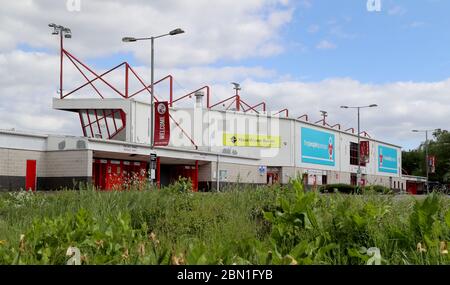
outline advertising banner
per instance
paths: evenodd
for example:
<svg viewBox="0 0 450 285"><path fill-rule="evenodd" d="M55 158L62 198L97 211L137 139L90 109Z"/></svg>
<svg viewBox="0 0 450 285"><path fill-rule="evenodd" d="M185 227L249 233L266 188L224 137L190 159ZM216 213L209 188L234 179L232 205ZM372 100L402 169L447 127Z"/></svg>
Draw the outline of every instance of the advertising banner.
<svg viewBox="0 0 450 285"><path fill-rule="evenodd" d="M392 148L380 145L379 147L378 145L378 170L379 172L388 173L398 174L398 162L397 149Z"/></svg>
<svg viewBox="0 0 450 285"><path fill-rule="evenodd" d="M304 163L308 163L327 166L335 166L335 135L331 133L316 130L308 128L302 127L301 130L301 161Z"/></svg>
<svg viewBox="0 0 450 285"><path fill-rule="evenodd" d="M360 149L361 161L366 163L369 162L370 158L369 155L370 151L369 145L369 141L361 141L360 144Z"/></svg>
<svg viewBox="0 0 450 285"><path fill-rule="evenodd" d="M154 138L154 146L165 146L169 145L170 135L169 110L167 101L159 101L161 102L156 102L154 111L155 115Z"/></svg>
<svg viewBox="0 0 450 285"><path fill-rule="evenodd" d="M433 174L436 170L435 165L436 167L436 157L434 156L429 156L428 162L429 172Z"/></svg>
<svg viewBox="0 0 450 285"><path fill-rule="evenodd" d="M235 134L223 133L223 145L226 146L250 147L275 148L281 148L281 136L256 135L252 134Z"/></svg>

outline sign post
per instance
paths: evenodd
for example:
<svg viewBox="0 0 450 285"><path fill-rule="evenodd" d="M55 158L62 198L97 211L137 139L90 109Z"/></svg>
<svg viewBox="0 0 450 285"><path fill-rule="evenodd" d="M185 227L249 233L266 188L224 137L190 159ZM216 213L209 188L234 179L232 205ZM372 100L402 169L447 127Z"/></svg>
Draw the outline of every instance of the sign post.
<svg viewBox="0 0 450 285"><path fill-rule="evenodd" d="M156 153L151 153L150 156L150 161L149 178L150 182L154 182L153 181L156 177L156 165L157 157Z"/></svg>

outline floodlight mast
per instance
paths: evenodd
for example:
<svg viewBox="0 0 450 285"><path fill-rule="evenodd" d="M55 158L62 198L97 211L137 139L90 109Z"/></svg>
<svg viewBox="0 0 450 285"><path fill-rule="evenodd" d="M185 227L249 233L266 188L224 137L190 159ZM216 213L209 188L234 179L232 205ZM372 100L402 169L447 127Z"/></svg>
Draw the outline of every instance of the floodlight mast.
<svg viewBox="0 0 450 285"><path fill-rule="evenodd" d="M47 26L54 29L53 30L52 35L59 35L60 37L60 86L59 91L61 99L63 95L63 43L63 38L68 38L69 40L72 36L71 31L69 28L59 25L54 24L56 23L52 23Z"/></svg>

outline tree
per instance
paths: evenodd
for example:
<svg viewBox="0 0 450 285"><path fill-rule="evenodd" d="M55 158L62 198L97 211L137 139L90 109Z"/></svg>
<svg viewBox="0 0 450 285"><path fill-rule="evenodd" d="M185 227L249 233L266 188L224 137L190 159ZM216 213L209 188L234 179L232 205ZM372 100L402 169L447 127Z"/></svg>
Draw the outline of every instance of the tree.
<svg viewBox="0 0 450 285"><path fill-rule="evenodd" d="M450 183L450 133L445 130L438 130L433 133L433 138L429 143L429 155L436 157L436 173L429 173L429 177L430 181L438 181L442 183ZM426 176L425 153L426 144L424 141L417 149L408 151L402 151L402 162L404 171L409 175Z"/></svg>
<svg viewBox="0 0 450 285"><path fill-rule="evenodd" d="M402 154L402 163L403 171L407 173L404 174L410 175L421 176L425 176L425 170L424 165L425 155L423 151L419 149L415 149L417 150L403 151Z"/></svg>
<svg viewBox="0 0 450 285"><path fill-rule="evenodd" d="M433 134L435 140L430 142L429 151L430 155L434 155L436 158L436 173L430 175L430 179L436 180L445 183L450 183L450 133L445 130L443 131L439 130Z"/></svg>

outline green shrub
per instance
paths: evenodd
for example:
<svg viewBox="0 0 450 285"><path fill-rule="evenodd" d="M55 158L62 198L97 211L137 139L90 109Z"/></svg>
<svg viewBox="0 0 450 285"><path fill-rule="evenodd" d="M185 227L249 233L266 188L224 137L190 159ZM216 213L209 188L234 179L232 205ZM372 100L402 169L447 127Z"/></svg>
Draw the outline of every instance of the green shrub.
<svg viewBox="0 0 450 285"><path fill-rule="evenodd" d="M80 191L63 191L48 193L0 193L0 264L65 264L68 258L65 254L69 246L78 248L83 258L82 264L334 264L342 265L353 264L371 264L373 248L379 249L378 264L450 264L447 245L450 240L450 199L443 195L432 194L425 199L410 196L370 195L370 191L384 193L386 189L382 187L369 187L359 195L343 195L338 192L353 193L354 187L347 185L328 185L321 188L330 192L339 191L334 195L320 195L316 192L305 191L301 178L296 178L285 186L259 187L239 186L220 193L191 193L188 180L159 190L141 191L133 186L127 191L101 192L90 188Z"/></svg>
<svg viewBox="0 0 450 285"><path fill-rule="evenodd" d="M382 194L393 194L394 192L390 188L379 185L371 185L367 187L366 186L365 191L370 193L371 192Z"/></svg>
<svg viewBox="0 0 450 285"><path fill-rule="evenodd" d="M333 193L338 192L340 193L351 194L355 193L356 189L356 187L352 185L344 184L327 184L329 185L324 185L319 188L319 191L322 193Z"/></svg>

